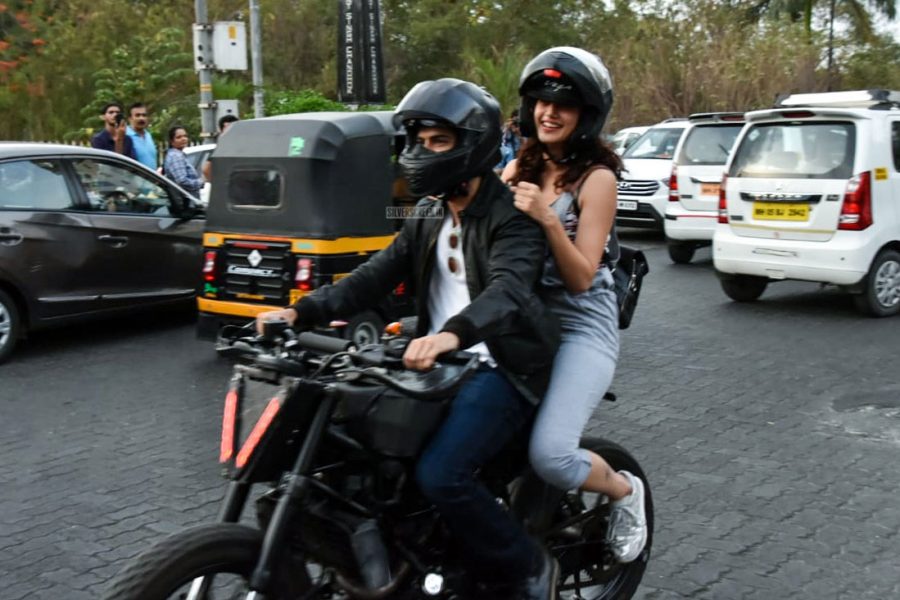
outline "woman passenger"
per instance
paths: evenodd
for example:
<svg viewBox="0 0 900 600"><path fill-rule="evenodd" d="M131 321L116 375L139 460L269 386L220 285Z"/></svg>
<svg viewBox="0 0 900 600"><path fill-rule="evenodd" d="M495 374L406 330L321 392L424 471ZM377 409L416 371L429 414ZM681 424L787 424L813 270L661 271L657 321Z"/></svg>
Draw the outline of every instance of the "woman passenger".
<svg viewBox="0 0 900 600"><path fill-rule="evenodd" d="M520 128L527 138L516 160L507 165L500 177L511 185L517 207L543 226L550 249L542 281L545 299L562 324L562 343L555 358L550 386L536 417L529 450L532 467L545 481L563 490L581 489L607 495L612 507L607 535L610 549L620 562L631 562L641 554L647 538L643 482L628 471L615 472L602 457L578 446L586 423L612 382L618 355L618 310L611 271L619 252L613 225L616 211L617 179L623 167L620 158L600 140L600 132L612 105L612 83L606 67L596 55L574 47L556 47L538 54L524 69L520 79Z"/></svg>

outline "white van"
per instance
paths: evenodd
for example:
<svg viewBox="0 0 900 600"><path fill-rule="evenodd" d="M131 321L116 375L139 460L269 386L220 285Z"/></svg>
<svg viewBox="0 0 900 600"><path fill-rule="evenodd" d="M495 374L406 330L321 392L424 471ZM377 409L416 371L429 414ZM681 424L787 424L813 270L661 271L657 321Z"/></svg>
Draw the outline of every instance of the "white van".
<svg viewBox="0 0 900 600"><path fill-rule="evenodd" d="M663 230L663 219L668 201L669 189L669 178L676 147L688 125L687 119L667 119L651 127L627 149L622 156L625 168L622 179L618 184L618 196L616 220L617 225Z"/></svg>
<svg viewBox="0 0 900 600"><path fill-rule="evenodd" d="M746 113L747 122L740 135L723 179L719 203L719 217L713 240L713 262L724 292L735 301L757 300L770 281L796 279L837 285L853 294L858 308L872 316L887 316L900 312L900 92L877 90L790 95L779 100L774 109Z"/></svg>
<svg viewBox="0 0 900 600"><path fill-rule="evenodd" d="M719 187L727 160L736 138L744 124L743 113L699 113L689 116L687 129L676 151L670 178L668 202L665 212L665 232L670 259L677 264L689 263L697 249L711 244L718 216Z"/></svg>

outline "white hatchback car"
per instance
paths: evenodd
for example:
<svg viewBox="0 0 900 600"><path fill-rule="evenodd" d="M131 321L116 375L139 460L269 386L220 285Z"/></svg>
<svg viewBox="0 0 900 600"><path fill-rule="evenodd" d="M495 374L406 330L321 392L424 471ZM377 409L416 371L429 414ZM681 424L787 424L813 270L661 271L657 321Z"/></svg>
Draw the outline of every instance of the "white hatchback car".
<svg viewBox="0 0 900 600"><path fill-rule="evenodd" d="M689 116L687 130L677 148L670 178L668 202L665 212L665 231L670 258L677 264L689 263L697 249L711 244L718 216L719 187L727 160L736 138L744 124L743 113L699 113Z"/></svg>
<svg viewBox="0 0 900 600"><path fill-rule="evenodd" d="M837 285L853 294L858 308L872 316L887 316L900 312L900 92L872 90L790 95L779 100L774 109L746 113L747 122L738 139L721 186L718 223L713 240L713 262L724 292L735 301L757 300L771 280L796 279Z"/></svg>
<svg viewBox="0 0 900 600"><path fill-rule="evenodd" d="M622 180L618 182L618 195L616 221L617 225L663 230L663 219L668 201L669 190L668 186L675 150L688 125L687 119L669 119L651 127L622 154L625 169Z"/></svg>
<svg viewBox="0 0 900 600"><path fill-rule="evenodd" d="M650 127L647 126L635 126L631 127L626 127L616 132L610 139L610 144L614 151L621 155L626 150Z"/></svg>

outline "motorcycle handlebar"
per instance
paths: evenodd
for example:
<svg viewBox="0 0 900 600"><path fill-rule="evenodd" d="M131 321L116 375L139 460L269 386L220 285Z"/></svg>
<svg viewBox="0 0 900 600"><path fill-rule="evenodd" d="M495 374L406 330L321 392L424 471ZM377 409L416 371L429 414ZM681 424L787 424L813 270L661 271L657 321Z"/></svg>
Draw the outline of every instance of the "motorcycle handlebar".
<svg viewBox="0 0 900 600"><path fill-rule="evenodd" d="M298 345L311 350L331 354L349 351L354 345L352 341L310 332L305 332L298 334L296 340Z"/></svg>

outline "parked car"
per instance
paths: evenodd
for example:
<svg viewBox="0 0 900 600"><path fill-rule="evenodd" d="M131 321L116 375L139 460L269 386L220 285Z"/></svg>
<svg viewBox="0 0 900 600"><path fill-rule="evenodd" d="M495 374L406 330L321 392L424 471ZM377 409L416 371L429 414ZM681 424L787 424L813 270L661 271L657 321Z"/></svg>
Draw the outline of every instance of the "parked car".
<svg viewBox="0 0 900 600"><path fill-rule="evenodd" d="M669 119L651 127L624 152L623 159L625 170L622 180L618 184L618 199L616 221L618 225L647 228L664 231L664 216L668 202L669 194L668 186L675 150L688 125L687 119Z"/></svg>
<svg viewBox="0 0 900 600"><path fill-rule="evenodd" d="M184 148L184 152L189 162L197 171L203 179L203 184L200 191L200 200L203 207L208 206L210 191L210 183L203 175L203 169L216 147L216 144L201 144Z"/></svg>
<svg viewBox="0 0 900 600"><path fill-rule="evenodd" d="M635 126L621 129L614 134L609 138L609 142L613 149L620 155L632 145L650 126Z"/></svg>
<svg viewBox="0 0 900 600"><path fill-rule="evenodd" d="M114 153L89 148L35 143L0 143L0 362L9 356L18 340L29 331L45 326L142 307L193 299L197 287L196 274L202 263L203 212L198 209L198 200L172 182L135 161Z"/></svg>
<svg viewBox="0 0 900 600"><path fill-rule="evenodd" d="M794 279L837 285L854 295L855 304L865 313L875 316L893 315L900 311L900 91L872 90L790 95L776 103L776 108L747 113L746 122L730 159L720 193L718 222L713 239L713 262L724 292L735 301L756 301L771 281Z"/></svg>
<svg viewBox="0 0 900 600"><path fill-rule="evenodd" d="M717 222L719 187L727 160L736 138L744 123L743 113L697 113L688 117L688 126L676 150L669 183L669 200L665 213L665 231L670 258L677 264L690 263L697 249L710 245Z"/></svg>

